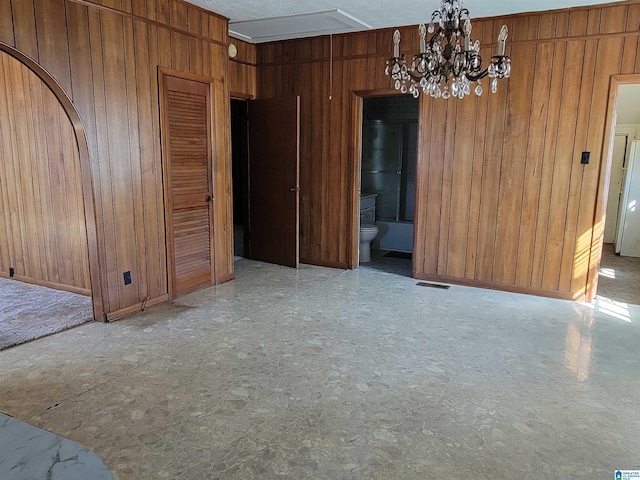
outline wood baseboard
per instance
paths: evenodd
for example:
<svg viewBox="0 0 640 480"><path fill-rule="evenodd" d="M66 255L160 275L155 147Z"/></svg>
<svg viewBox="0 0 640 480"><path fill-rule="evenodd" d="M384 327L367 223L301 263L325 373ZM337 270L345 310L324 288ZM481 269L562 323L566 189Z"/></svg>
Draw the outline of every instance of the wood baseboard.
<svg viewBox="0 0 640 480"><path fill-rule="evenodd" d="M571 292L564 292L539 288L503 284L491 282L428 274L420 273L413 271L412 274L413 278L421 280L458 285L517 293L567 300L578 301L583 301L586 299L584 292L573 293Z"/></svg>
<svg viewBox="0 0 640 480"><path fill-rule="evenodd" d="M91 290L85 288L61 284L53 282L37 279L31 277L16 275L12 277L6 272L0 272L0 277L19 281L48 288L65 291L85 296L91 297Z"/></svg>
<svg viewBox="0 0 640 480"><path fill-rule="evenodd" d="M169 298L168 294L165 294L127 307L111 312L106 313L106 318L107 322L118 320L126 316L142 311L143 307L146 308L162 303L167 302Z"/></svg>
<svg viewBox="0 0 640 480"><path fill-rule="evenodd" d="M234 280L235 278L235 276L233 272L220 276L217 280L216 286L217 285L221 284Z"/></svg>
<svg viewBox="0 0 640 480"><path fill-rule="evenodd" d="M308 265L320 266L332 268L345 269L349 269L348 263L344 262L339 262L327 261L315 259L300 259L300 263Z"/></svg>

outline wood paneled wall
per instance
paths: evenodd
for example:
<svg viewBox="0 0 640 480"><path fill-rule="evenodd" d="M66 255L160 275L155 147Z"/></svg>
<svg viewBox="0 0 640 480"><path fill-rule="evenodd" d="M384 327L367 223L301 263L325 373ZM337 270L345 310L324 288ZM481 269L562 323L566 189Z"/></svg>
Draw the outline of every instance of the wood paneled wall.
<svg viewBox="0 0 640 480"><path fill-rule="evenodd" d="M213 100L215 274L217 282L233 278L229 111L227 35L227 19L177 0L0 0L0 40L23 52L49 71L73 101L85 127L88 138L96 213L104 307L108 319L133 311L147 300L147 305L167 298L167 272L158 97L158 66L213 78ZM122 279L124 271L131 271L132 284L125 286Z"/></svg>
<svg viewBox="0 0 640 480"><path fill-rule="evenodd" d="M89 274L88 253L79 158L73 125L58 100L45 83L24 64L0 50L0 148L0 276L9 277L13 267L16 279L90 295L91 284Z"/></svg>
<svg viewBox="0 0 640 480"><path fill-rule="evenodd" d="M229 67L229 89L232 97L247 98L255 98L257 93L256 50L256 46L252 44L230 37L229 42L235 44L238 52L236 58L230 58Z"/></svg>
<svg viewBox="0 0 640 480"><path fill-rule="evenodd" d="M501 25L509 26L508 53L512 56L513 76L499 84L498 94L491 94L486 81L484 96L444 101L421 97L419 155L416 203L414 274L417 278L434 279L567 298L582 298L595 283L603 218L595 218L599 184L604 167L603 143L610 79L612 75L640 72L640 1L473 21L473 37L482 41L484 58L491 57ZM393 29L353 34L325 37L267 44L258 46L258 96L267 97L294 94L301 95L301 262L348 267L353 260L349 252L353 243L352 226L357 206L349 194L358 178L359 159L352 142L357 139L358 95L389 94L390 82L384 74L385 60L390 56ZM417 28L402 28L401 50L414 54L417 46ZM591 151L590 165L580 165L581 151Z"/></svg>

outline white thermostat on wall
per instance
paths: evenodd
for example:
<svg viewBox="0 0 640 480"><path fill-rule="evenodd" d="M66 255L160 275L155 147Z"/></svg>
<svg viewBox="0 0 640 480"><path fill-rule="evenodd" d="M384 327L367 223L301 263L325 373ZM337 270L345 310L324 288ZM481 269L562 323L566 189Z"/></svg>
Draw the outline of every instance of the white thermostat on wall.
<svg viewBox="0 0 640 480"><path fill-rule="evenodd" d="M229 55L231 58L235 58L237 55L237 48L234 43L230 43L228 48L229 54Z"/></svg>

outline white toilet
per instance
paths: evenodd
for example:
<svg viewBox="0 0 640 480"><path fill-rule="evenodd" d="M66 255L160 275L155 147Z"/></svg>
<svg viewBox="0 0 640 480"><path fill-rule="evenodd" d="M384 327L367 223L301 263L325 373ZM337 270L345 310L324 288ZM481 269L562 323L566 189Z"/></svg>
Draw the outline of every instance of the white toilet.
<svg viewBox="0 0 640 480"><path fill-rule="evenodd" d="M362 263L370 262L371 258L370 249L371 242L374 240L378 233L378 228L376 225L361 223L360 227L359 242L359 262Z"/></svg>

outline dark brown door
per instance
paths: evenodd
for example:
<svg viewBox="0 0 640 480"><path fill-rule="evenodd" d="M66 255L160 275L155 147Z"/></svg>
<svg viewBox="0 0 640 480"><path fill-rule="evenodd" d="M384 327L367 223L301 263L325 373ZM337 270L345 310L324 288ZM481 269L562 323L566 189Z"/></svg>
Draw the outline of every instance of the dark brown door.
<svg viewBox="0 0 640 480"><path fill-rule="evenodd" d="M162 125L165 183L167 202L167 242L169 261L169 290L172 298L209 285L213 284L213 263L212 259L213 217L212 165L210 84L164 75L163 80L163 121Z"/></svg>
<svg viewBox="0 0 640 480"><path fill-rule="evenodd" d="M253 259L297 268L299 263L299 113L300 109L299 96L249 101L249 239L247 256Z"/></svg>

